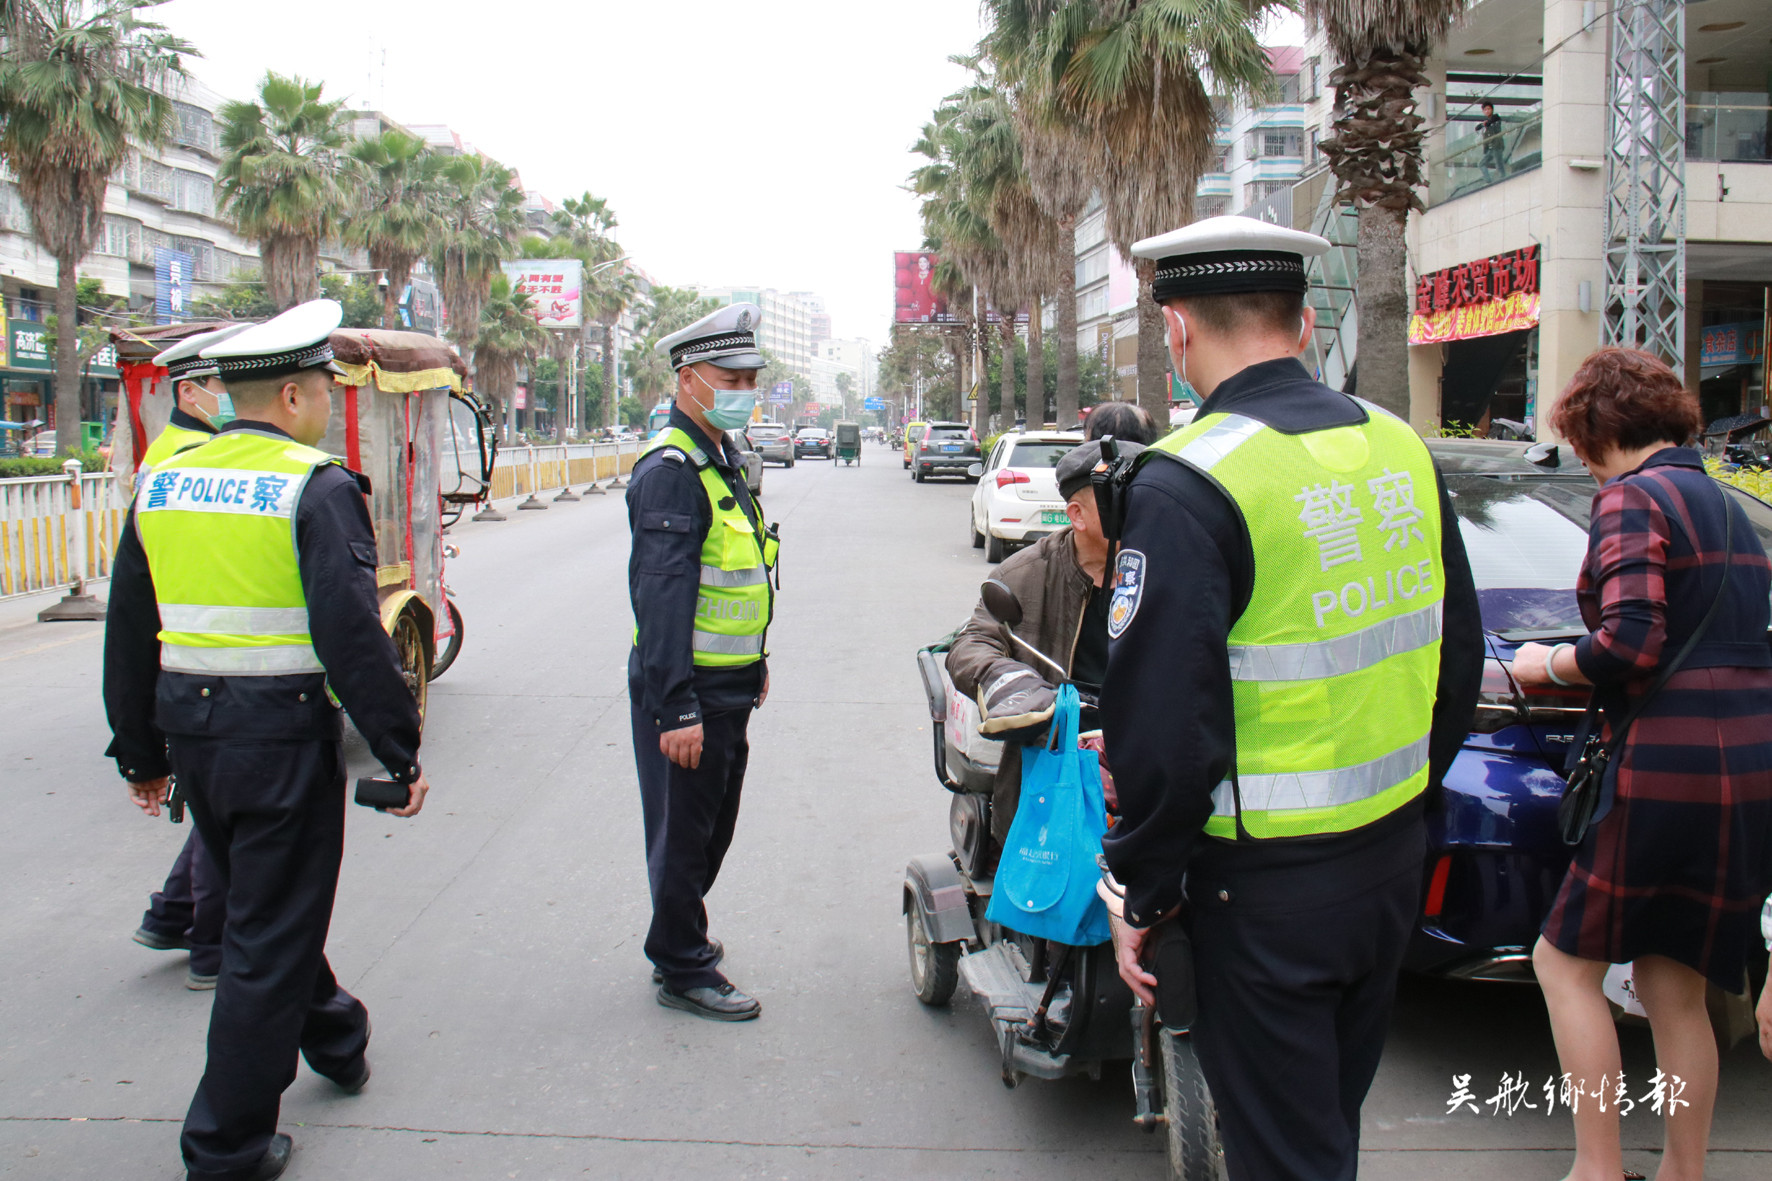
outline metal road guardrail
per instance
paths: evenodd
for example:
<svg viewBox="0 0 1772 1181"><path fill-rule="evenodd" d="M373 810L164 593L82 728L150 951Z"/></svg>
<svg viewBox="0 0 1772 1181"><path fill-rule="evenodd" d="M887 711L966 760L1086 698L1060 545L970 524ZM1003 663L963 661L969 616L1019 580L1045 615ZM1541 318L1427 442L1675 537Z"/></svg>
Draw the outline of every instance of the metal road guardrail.
<svg viewBox="0 0 1772 1181"><path fill-rule="evenodd" d="M107 576L129 499L112 472L83 473L76 461L68 461L66 475L0 479L0 598L58 588L80 580ZM77 502L73 491L77 481L80 491Z"/></svg>
<svg viewBox="0 0 1772 1181"><path fill-rule="evenodd" d="M605 443L505 446L500 449L492 475L491 498L497 500L606 479L631 472L643 446L639 441Z"/></svg>

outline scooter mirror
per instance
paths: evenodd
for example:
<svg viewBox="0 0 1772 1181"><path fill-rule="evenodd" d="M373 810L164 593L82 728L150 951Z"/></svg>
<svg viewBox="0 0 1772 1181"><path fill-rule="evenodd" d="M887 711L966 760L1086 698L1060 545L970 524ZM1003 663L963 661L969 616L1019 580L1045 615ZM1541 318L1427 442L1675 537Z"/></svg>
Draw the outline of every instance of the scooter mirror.
<svg viewBox="0 0 1772 1181"><path fill-rule="evenodd" d="M984 465L980 462L969 465L966 475L975 480L981 478L984 473Z"/></svg>
<svg viewBox="0 0 1772 1181"><path fill-rule="evenodd" d="M1011 628L1018 626L1023 619L1023 609L1016 594L1000 579L990 578L981 585L981 598L988 613L1000 623Z"/></svg>

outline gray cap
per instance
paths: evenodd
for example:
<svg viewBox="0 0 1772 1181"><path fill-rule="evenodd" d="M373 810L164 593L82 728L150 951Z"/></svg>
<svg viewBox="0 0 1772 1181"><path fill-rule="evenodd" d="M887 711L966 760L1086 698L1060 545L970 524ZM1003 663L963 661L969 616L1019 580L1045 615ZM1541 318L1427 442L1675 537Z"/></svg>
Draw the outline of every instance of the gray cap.
<svg viewBox="0 0 1772 1181"><path fill-rule="evenodd" d="M1078 492L1089 486L1092 472L1102 460L1102 440L1090 440L1075 447L1064 456L1057 465L1056 473L1060 494L1067 501ZM1118 443L1119 455L1123 458L1132 458L1145 448L1140 444L1122 441Z"/></svg>

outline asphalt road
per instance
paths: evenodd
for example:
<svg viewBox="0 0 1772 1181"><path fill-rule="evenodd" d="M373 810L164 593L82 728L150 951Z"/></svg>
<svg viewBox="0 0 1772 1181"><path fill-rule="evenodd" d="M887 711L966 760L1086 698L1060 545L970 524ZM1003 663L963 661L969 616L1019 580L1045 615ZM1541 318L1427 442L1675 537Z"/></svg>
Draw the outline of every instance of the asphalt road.
<svg viewBox="0 0 1772 1181"><path fill-rule="evenodd" d="M947 849L946 794L934 781L913 652L962 620L988 567L967 544L964 483L912 485L894 452L870 445L858 470L811 460L765 475L766 516L782 524L784 546L771 701L752 723L753 756L738 836L709 907L732 977L764 1002L759 1022L721 1026L657 1007L640 946L649 914L626 702L626 525L619 494L458 528L450 578L467 621L464 654L432 689L424 758L435 788L422 815L406 822L354 807L329 952L341 978L372 1010L374 1079L363 1095L347 1098L305 1068L285 1096L282 1127L297 1139L291 1178L1162 1178L1161 1141L1135 1131L1125 1076L1001 1087L987 1021L963 987L951 1010L925 1010L909 991L899 897L907 857ZM184 989L184 956L146 951L128 940L185 832L139 816L102 753L107 739L98 692L99 624L35 624L40 599L0 603L0 947L0 1176L178 1178L177 1129L201 1069L209 996ZM1391 1179L1506 1174L1520 1181L1563 1176L1571 1140L1566 1116L1446 1114L1455 1073L1486 1100L1506 1069L1539 1084L1555 1070L1540 998L1532 988L1406 982L1366 1122L1364 1177ZM1772 1175L1772 1069L1748 1041L1726 1055L1711 1178ZM1632 1092L1651 1072L1647 1031L1626 1031ZM1633 1150L1659 1144L1660 1123L1640 1109L1624 1122ZM1656 1158L1636 1150L1626 1160L1652 1172Z"/></svg>

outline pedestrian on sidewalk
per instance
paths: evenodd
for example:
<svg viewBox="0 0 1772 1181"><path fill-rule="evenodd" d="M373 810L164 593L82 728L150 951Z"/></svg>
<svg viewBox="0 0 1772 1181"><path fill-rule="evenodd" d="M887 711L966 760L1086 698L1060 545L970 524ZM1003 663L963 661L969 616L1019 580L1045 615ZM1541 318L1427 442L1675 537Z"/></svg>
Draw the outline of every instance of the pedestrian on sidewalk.
<svg viewBox="0 0 1772 1181"><path fill-rule="evenodd" d="M1615 1025L1600 986L1611 964L1632 963L1633 982L1654 1034L1657 1068L1684 1084L1664 1126L1663 1177L1701 1178L1718 1081L1718 1055L1705 1004L1706 980L1729 993L1746 992L1748 957L1759 958L1758 922L1772 883L1772 655L1767 646L1772 567L1738 498L1706 474L1699 453L1687 445L1702 426L1697 400L1663 361L1642 351L1609 346L1584 361L1552 412L1552 423L1601 484L1592 501L1589 549L1577 579L1577 597L1590 634L1574 644L1524 644L1513 658L1513 677L1523 685L1593 685L1613 749L1596 810L1545 921L1533 955L1563 1072L1591 1087L1620 1078L1620 1054ZM1575 1181L1619 1177L1622 1165L1617 1105L1583 1104L1575 1112Z"/></svg>
<svg viewBox="0 0 1772 1181"><path fill-rule="evenodd" d="M713 1020L744 1021L759 1016L761 1005L718 971L725 947L707 935L706 903L734 834L748 756L747 721L769 694L766 637L775 602L769 578L778 544L746 486L742 461L724 435L745 425L755 405L757 375L764 362L755 342L762 309L741 303L724 307L657 343L676 372L677 386L668 426L651 441L634 468L626 497L632 541L628 583L636 627L629 665L632 730L642 806L653 916L643 948L654 967L658 1003Z"/></svg>
<svg viewBox="0 0 1772 1181"><path fill-rule="evenodd" d="M135 803L153 817L166 801L169 772L176 775L226 895L226 915L205 1070L186 1117L181 1146L189 1181L266 1181L285 1171L293 1145L276 1127L281 1093L295 1079L298 1057L349 1094L369 1080L367 1011L336 980L323 952L343 853L345 789L340 702L392 777L407 786L407 804L391 815L416 815L429 788L418 764L420 716L378 612L374 540L365 502L367 483L315 446L327 432L335 365L328 337L342 319L337 301L307 303L204 351L215 360L239 417L210 441L174 456L155 471L131 508L115 562L107 620L104 689L115 757Z"/></svg>
<svg viewBox="0 0 1772 1181"><path fill-rule="evenodd" d="M213 990L220 966L224 903L211 860L194 824L161 889L151 895L149 907L132 939L153 950L188 950L186 987L196 991ZM218 363L200 356L202 350L247 330L249 323L193 335L154 356L153 365L166 369L175 389L175 405L169 422L146 449L136 474L135 487L138 492L154 469L180 452L205 443L234 418L231 400L218 376Z"/></svg>

